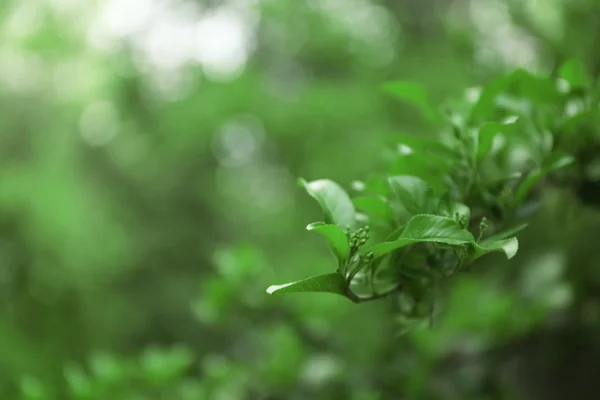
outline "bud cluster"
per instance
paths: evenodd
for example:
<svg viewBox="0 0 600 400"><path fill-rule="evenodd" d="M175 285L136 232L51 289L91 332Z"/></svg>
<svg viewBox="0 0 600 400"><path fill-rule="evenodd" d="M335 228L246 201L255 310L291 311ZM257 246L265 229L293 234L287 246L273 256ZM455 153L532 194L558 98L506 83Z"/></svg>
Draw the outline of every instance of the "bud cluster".
<svg viewBox="0 0 600 400"><path fill-rule="evenodd" d="M352 234L348 228L346 232L348 238L351 250L355 251L367 242L369 238L370 227L367 224L367 226L360 228Z"/></svg>

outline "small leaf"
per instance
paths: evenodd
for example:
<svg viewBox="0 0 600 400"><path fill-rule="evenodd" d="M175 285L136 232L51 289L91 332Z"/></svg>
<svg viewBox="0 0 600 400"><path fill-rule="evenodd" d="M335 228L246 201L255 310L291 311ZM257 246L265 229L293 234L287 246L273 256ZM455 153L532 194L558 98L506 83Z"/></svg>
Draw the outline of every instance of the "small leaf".
<svg viewBox="0 0 600 400"><path fill-rule="evenodd" d="M437 122L441 120L440 112L430 104L427 93L424 87L417 82L403 81L396 81L384 84L382 88L384 91L417 107L425 118L430 122Z"/></svg>
<svg viewBox="0 0 600 400"><path fill-rule="evenodd" d="M589 88L591 80L584 65L580 60L575 59L571 59L563 63L559 69L558 73L559 77L563 79L568 82L571 88Z"/></svg>
<svg viewBox="0 0 600 400"><path fill-rule="evenodd" d="M460 245L474 242L474 237L469 231L462 229L457 222L450 218L432 215L415 215L407 224L402 231L399 238L394 241L384 242L378 244L369 249L368 252L373 252L375 258L380 257L399 248L415 243L422 242L429 242L442 243L452 245Z"/></svg>
<svg viewBox="0 0 600 400"><path fill-rule="evenodd" d="M346 296L347 290L347 285L343 276L338 273L332 273L330 274L322 275L309 278L300 281L279 285L273 285L266 289L268 294L280 293L303 292L325 292L338 294Z"/></svg>
<svg viewBox="0 0 600 400"><path fill-rule="evenodd" d="M354 225L356 216L354 207L350 198L343 188L333 181L326 179L316 180L309 183L300 177L299 184L304 187L308 194L316 200L320 205L326 217L326 222L335 224L343 228Z"/></svg>
<svg viewBox="0 0 600 400"><path fill-rule="evenodd" d="M482 256L488 253L501 251L505 253L508 260L515 256L518 250L518 239L514 237L507 239L492 241L485 241L479 244L474 243L473 245L475 250L474 254L471 256L470 261L473 261Z"/></svg>
<svg viewBox="0 0 600 400"><path fill-rule="evenodd" d="M347 258L349 254L349 248L348 239L344 231L339 226L320 222L316 222L308 225L306 229L310 231L315 231L323 235L328 241L331 248L338 259L343 260Z"/></svg>
<svg viewBox="0 0 600 400"><path fill-rule="evenodd" d="M535 185L541 178L549 173L562 168L571 164L576 161L573 156L558 153L554 153L545 163L545 164L542 168L538 168L533 171L521 182L516 191L514 200L517 205L522 203Z"/></svg>
<svg viewBox="0 0 600 400"><path fill-rule="evenodd" d="M390 205L385 198L379 197L361 196L353 199L353 203L357 209L367 214L370 219L386 224L394 220L394 213Z"/></svg>
<svg viewBox="0 0 600 400"><path fill-rule="evenodd" d="M427 213L434 210L434 203L435 199L431 188L425 181L417 177L405 175L406 176L395 176L388 178L390 186L398 199L409 214L414 215Z"/></svg>

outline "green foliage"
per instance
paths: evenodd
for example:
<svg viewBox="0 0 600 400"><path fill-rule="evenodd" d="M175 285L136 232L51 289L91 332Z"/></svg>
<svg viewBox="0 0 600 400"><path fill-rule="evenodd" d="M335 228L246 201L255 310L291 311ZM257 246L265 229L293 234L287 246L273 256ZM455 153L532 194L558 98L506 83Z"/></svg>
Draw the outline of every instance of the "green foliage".
<svg viewBox="0 0 600 400"><path fill-rule="evenodd" d="M338 227L320 223L308 225L326 235L338 260L338 272L307 279L299 282L269 288L268 293L294 291L325 291L344 295L356 303L393 295L408 299L411 304L405 313L407 318L428 315L419 311L415 314L416 303L425 299L431 312L437 285L441 281L469 268L470 264L489 253L502 251L509 260L516 255L519 245L515 236L526 224L502 230L516 221L531 199L539 197L534 190L539 184L555 181L562 173L575 174L575 183L584 179L582 164L590 161L576 158L586 147L561 146L558 138L562 132L556 130L557 115L549 115L547 110L558 110L568 103L571 92L559 93L556 89L560 78L592 99L587 111L598 113L598 101L589 90L589 79L581 64L571 60L561 66L556 77L545 77L519 68L495 80L482 89L476 101L449 114L437 141L415 137L400 137L388 174L381 174L377 180L362 189L378 195L350 197L340 186L328 180L317 180L309 184L302 180L307 192L321 204L327 220L349 228L346 237ZM438 111L431 106L424 88L415 83L393 82L383 86L383 90L416 106L432 122L437 122ZM509 159L517 147L540 166L532 168L521 160ZM435 171L443 184L442 190L434 191L423 178ZM377 274L381 270L388 288L382 292L376 289L382 278ZM370 288L368 296L355 293L354 288L361 285ZM366 214L361 219L354 211L353 204ZM436 170L430 169L432 159L439 159ZM386 182L389 187L378 186L374 189L374 182ZM511 179L489 177L517 177L516 185ZM410 164L402 161L407 158L413 160ZM591 145L598 146L597 137ZM368 241L370 245L361 248Z"/></svg>

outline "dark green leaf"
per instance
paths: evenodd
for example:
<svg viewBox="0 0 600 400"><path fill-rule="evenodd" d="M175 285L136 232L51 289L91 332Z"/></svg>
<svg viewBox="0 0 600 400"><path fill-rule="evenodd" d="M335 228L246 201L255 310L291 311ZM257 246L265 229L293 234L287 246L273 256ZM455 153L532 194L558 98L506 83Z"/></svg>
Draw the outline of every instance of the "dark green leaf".
<svg viewBox="0 0 600 400"><path fill-rule="evenodd" d="M339 226L320 222L316 222L308 225L306 229L310 231L315 231L325 236L328 241L331 248L338 259L343 260L347 258L349 254L349 248L348 239L344 231Z"/></svg>
<svg viewBox="0 0 600 400"><path fill-rule="evenodd" d="M395 176L388 178L389 183L392 190L407 212L413 215L428 213L435 210L436 205L432 190L426 182L418 177L405 175L406 176Z"/></svg>
<svg viewBox="0 0 600 400"><path fill-rule="evenodd" d="M393 241L380 243L367 250L373 253L375 258L380 257L394 250L414 243L423 242L431 242L442 243L452 245L460 245L474 242L474 238L472 234L466 230L462 229L457 222L450 218L432 215L415 215L407 224L402 231L399 238Z"/></svg>
<svg viewBox="0 0 600 400"><path fill-rule="evenodd" d="M343 228L354 225L356 216L353 204L347 193L338 184L333 181L326 179L316 180L309 183L300 177L299 184L303 186L310 196L317 200L326 216L326 222L335 224Z"/></svg>
<svg viewBox="0 0 600 400"><path fill-rule="evenodd" d="M272 285L267 290L268 294L280 293L303 292L325 292L338 294L346 296L347 290L347 285L343 276L337 273L332 273L330 274L322 275L309 278L300 281L279 285Z"/></svg>
<svg viewBox="0 0 600 400"><path fill-rule="evenodd" d="M388 82L382 86L384 91L417 107L425 118L430 122L439 122L441 118L439 111L431 105L426 91L424 87L418 83L407 81Z"/></svg>

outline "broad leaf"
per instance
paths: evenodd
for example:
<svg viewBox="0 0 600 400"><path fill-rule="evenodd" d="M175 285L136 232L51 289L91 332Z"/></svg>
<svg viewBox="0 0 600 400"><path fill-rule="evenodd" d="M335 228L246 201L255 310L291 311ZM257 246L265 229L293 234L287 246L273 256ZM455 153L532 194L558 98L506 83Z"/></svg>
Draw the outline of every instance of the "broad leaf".
<svg viewBox="0 0 600 400"><path fill-rule="evenodd" d="M418 83L407 81L388 82L381 87L386 92L417 107L425 118L430 122L437 122L441 120L441 117L439 111L431 105L426 91L424 87Z"/></svg>
<svg viewBox="0 0 600 400"><path fill-rule="evenodd" d="M303 186L310 196L317 200L326 216L326 222L335 224L343 228L354 225L356 216L354 207L350 198L343 188L333 181L326 179L316 180L309 183L300 177L299 184Z"/></svg>
<svg viewBox="0 0 600 400"><path fill-rule="evenodd" d="M426 182L418 177L405 175L406 176L395 176L388 178L389 183L392 190L400 202L409 214L413 215L422 214L434 211L436 206L432 190Z"/></svg>
<svg viewBox="0 0 600 400"><path fill-rule="evenodd" d="M383 242L374 246L367 251L373 252L374 258L380 257L399 248L420 242L429 242L442 243L452 245L460 245L474 242L474 237L469 231L462 229L457 222L450 218L432 215L416 215L407 223L399 237L393 241Z"/></svg>
<svg viewBox="0 0 600 400"><path fill-rule="evenodd" d="M482 256L488 253L493 252L498 252L500 251L505 253L507 259L511 259L517 253L518 249L518 239L514 237L507 239L492 241L485 241L479 244L473 243L474 250L474 254L471 256L470 261L473 261Z"/></svg>
<svg viewBox="0 0 600 400"><path fill-rule="evenodd" d="M303 292L325 292L338 294L346 296L347 290L347 285L343 276L337 273L333 273L329 274L308 278L300 281L288 283L280 285L273 285L266 289L268 294L280 293Z"/></svg>
<svg viewBox="0 0 600 400"><path fill-rule="evenodd" d="M380 222L386 224L394 220L394 213L390 205L384 197L377 197L364 196L352 199L354 204L357 209L365 213L368 217L376 222Z"/></svg>
<svg viewBox="0 0 600 400"><path fill-rule="evenodd" d="M549 173L562 168L571 164L575 161L573 156L555 153L546 161L543 167L534 170L521 182L516 191L514 199L516 205L520 204L523 202L534 186L543 177Z"/></svg>
<svg viewBox="0 0 600 400"><path fill-rule="evenodd" d="M327 224L320 222L316 222L308 225L306 229L310 231L315 231L323 235L328 241L331 248L338 259L343 260L347 258L349 254L349 246L348 239L345 232L337 225Z"/></svg>

